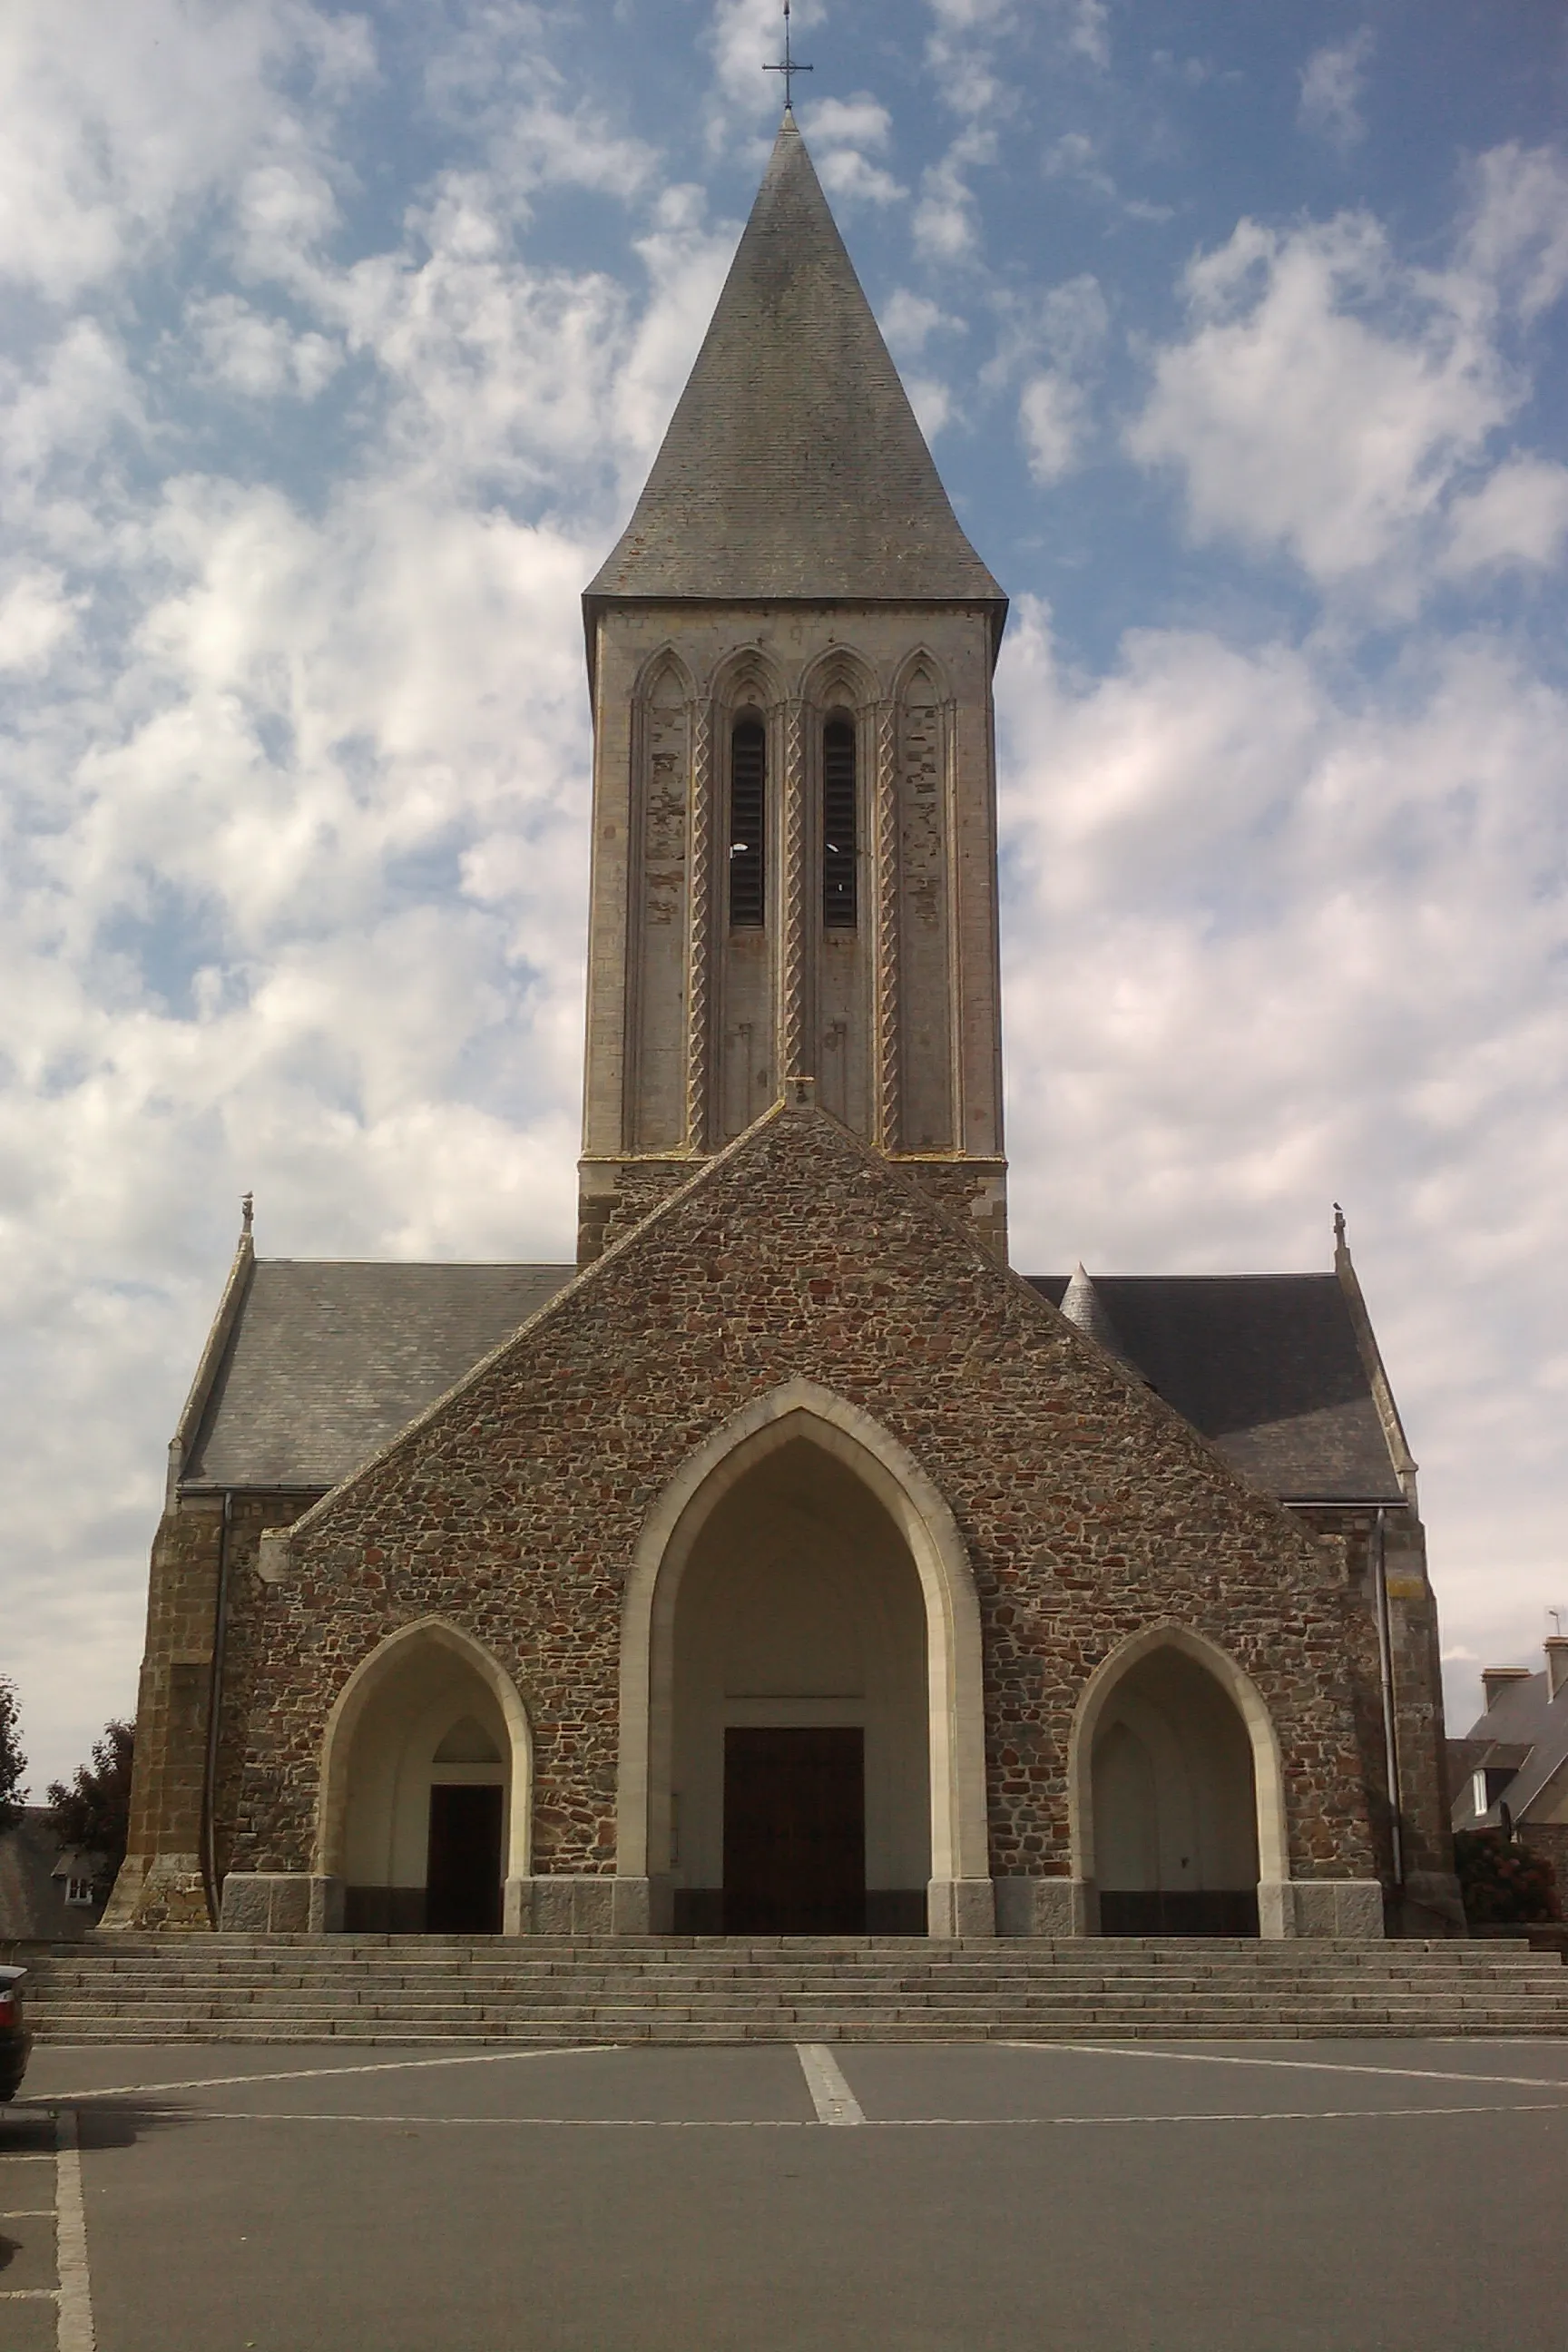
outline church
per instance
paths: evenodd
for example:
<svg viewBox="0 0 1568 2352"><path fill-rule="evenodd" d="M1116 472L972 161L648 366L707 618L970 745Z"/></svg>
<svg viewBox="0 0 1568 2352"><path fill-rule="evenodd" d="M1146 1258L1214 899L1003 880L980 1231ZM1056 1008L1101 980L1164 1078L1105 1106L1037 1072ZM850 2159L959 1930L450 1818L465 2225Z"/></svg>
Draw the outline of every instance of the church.
<svg viewBox="0 0 1568 2352"><path fill-rule="evenodd" d="M594 754L584 1135L575 1265L347 1263L258 1257L249 1215L174 1439L152 1567L130 1849L104 1926L148 1930L415 1935L1369 1937L1463 1934L1447 1823L1436 1622L1412 1460L1340 1223L1328 1271L1205 1278L1017 1273L1008 1262L992 685L1007 601L956 520L789 110L700 352L628 528L584 594Z"/></svg>

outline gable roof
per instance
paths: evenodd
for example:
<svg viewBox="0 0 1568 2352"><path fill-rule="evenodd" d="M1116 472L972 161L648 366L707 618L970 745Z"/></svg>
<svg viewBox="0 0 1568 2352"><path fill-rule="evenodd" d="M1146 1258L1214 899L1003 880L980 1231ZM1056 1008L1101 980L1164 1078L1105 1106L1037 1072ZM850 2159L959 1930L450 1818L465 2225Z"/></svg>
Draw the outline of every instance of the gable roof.
<svg viewBox="0 0 1568 2352"><path fill-rule="evenodd" d="M1252 1484L1285 1501L1401 1504L1405 1502L1343 1290L1335 1274L1207 1276L1094 1276L1094 1289L1131 1364ZM1068 1276L1028 1276L1040 1294L1058 1305L1068 1288Z"/></svg>
<svg viewBox="0 0 1568 2352"><path fill-rule="evenodd" d="M586 592L585 604L609 598L764 602L780 599L983 603L995 606L998 637L1006 599L960 528L795 122L787 113L710 324L628 528Z"/></svg>
<svg viewBox="0 0 1568 2352"><path fill-rule="evenodd" d="M1497 1822L1500 1817L1498 1802L1484 1812L1477 1812L1468 1776L1482 1767L1512 1771L1515 1777L1499 1794L1514 1822L1528 1822L1531 1808L1568 1763L1568 1683L1552 1695L1550 1675L1545 1670L1522 1675L1500 1688L1462 1740L1448 1741L1450 1769L1457 1778L1452 1823L1456 1830Z"/></svg>
<svg viewBox="0 0 1568 2352"><path fill-rule="evenodd" d="M179 1481L187 1491L237 1486L325 1490L341 1483L433 1404L577 1276L573 1265L348 1263L258 1259L229 1335ZM1398 1502L1403 1499L1341 1290L1332 1275L1215 1277L1100 1276L1094 1286L1121 1342L1121 1355L1249 1482L1283 1501ZM1059 1307L1068 1276L1026 1277L1039 1295Z"/></svg>
<svg viewBox="0 0 1568 2352"><path fill-rule="evenodd" d="M180 1476L182 1487L332 1487L455 1383L570 1280L575 1269L561 1265L323 1262L258 1259Z"/></svg>

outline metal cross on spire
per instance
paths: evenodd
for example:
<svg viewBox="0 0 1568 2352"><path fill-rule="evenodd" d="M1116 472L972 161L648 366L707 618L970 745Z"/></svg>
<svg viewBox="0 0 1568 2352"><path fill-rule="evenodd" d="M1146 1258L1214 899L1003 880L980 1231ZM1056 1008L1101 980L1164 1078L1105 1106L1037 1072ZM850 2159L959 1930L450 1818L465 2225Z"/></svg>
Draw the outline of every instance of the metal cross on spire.
<svg viewBox="0 0 1568 2352"><path fill-rule="evenodd" d="M780 72L784 78L785 112L793 112L793 77L798 73L808 73L814 70L813 65L799 63L794 59L791 43L791 0L784 0L784 55L782 63L764 64L763 70Z"/></svg>

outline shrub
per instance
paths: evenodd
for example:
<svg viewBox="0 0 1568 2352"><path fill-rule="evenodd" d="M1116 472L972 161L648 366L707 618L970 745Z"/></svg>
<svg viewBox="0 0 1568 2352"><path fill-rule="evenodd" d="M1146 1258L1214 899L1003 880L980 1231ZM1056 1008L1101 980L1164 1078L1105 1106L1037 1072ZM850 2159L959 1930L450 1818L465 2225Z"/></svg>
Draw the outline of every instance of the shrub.
<svg viewBox="0 0 1568 2352"><path fill-rule="evenodd" d="M1512 1843L1502 1830L1488 1828L1458 1832L1455 1837L1456 1864L1468 1918L1472 1925L1542 1923L1558 1917L1554 1874L1550 1862L1527 1847Z"/></svg>

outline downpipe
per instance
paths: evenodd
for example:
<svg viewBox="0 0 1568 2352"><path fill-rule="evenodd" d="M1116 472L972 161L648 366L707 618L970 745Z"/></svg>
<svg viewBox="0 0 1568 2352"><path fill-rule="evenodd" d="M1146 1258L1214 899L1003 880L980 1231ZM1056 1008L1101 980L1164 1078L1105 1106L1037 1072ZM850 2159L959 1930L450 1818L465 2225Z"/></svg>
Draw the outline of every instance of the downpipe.
<svg viewBox="0 0 1568 2352"><path fill-rule="evenodd" d="M1380 1506L1376 1510L1373 1534L1374 1604L1378 1641L1385 1771L1390 1815L1392 1874L1395 1895L1403 1895L1405 1883L1402 1824L1402 1805L1395 1712L1395 1699L1386 1562L1386 1509Z"/></svg>
<svg viewBox="0 0 1568 2352"><path fill-rule="evenodd" d="M216 1837L216 1795L220 1741L234 1492L224 1489L217 1574L202 1793L200 1857L205 1894L211 1926L216 1931L219 1922Z"/></svg>

